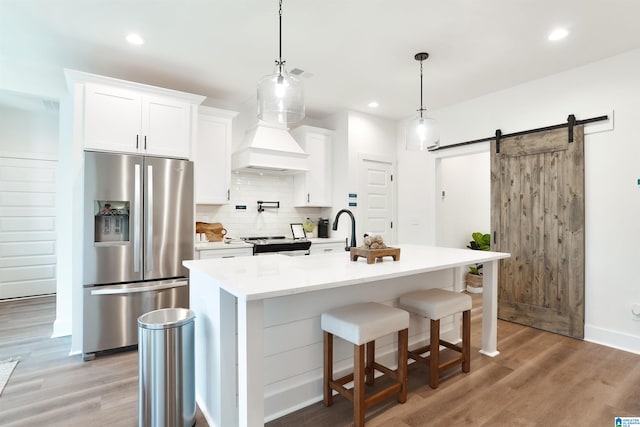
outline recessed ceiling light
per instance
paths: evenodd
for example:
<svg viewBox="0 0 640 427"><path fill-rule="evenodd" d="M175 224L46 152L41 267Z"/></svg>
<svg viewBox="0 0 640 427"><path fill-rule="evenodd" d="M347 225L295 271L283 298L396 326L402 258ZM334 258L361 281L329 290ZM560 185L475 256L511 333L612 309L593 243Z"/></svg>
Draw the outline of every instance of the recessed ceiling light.
<svg viewBox="0 0 640 427"><path fill-rule="evenodd" d="M380 104L376 101L372 101L368 103L368 106L371 108L377 108L379 105Z"/></svg>
<svg viewBox="0 0 640 427"><path fill-rule="evenodd" d="M126 40L130 43L136 45L140 45L144 44L144 40L140 35L133 33L131 33L126 36Z"/></svg>
<svg viewBox="0 0 640 427"><path fill-rule="evenodd" d="M563 28L559 28L554 30L548 35L548 40L553 41L555 41L563 39L569 34L568 30Z"/></svg>

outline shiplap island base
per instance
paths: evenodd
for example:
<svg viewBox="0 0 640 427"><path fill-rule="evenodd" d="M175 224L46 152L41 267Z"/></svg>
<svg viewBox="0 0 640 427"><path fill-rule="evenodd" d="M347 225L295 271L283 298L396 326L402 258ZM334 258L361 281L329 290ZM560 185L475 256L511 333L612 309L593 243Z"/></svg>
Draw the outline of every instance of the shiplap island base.
<svg viewBox="0 0 640 427"><path fill-rule="evenodd" d="M401 249L401 259L397 261L387 260L368 265L364 258L353 262L347 252L322 255L293 257L280 255L185 261L184 265L190 270L190 307L195 313L196 399L210 426L257 426L318 401L322 400L323 344L320 315L329 309L362 301L374 301L396 306L399 295L414 290L437 287L452 289L460 283L461 267L477 263L484 263L482 339L481 353L491 356L497 355L497 262L511 255L503 253L411 245L395 245ZM338 374L352 367L352 346L347 343L335 342L334 371ZM424 345L428 339L428 328L423 319L411 317L409 347ZM376 354L390 366L394 366L395 336L376 341ZM449 334L459 334L457 320L448 326ZM442 324L444 334L448 325Z"/></svg>

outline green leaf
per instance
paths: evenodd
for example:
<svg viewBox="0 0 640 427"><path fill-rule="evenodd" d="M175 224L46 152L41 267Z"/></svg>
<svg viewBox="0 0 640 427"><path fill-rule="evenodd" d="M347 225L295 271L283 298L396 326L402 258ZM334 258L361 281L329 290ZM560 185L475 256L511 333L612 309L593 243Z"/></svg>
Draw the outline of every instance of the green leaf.
<svg viewBox="0 0 640 427"><path fill-rule="evenodd" d="M467 247L471 249L478 250L484 250L486 251L490 250L491 237L490 234L484 234L480 232L473 232L472 235L473 241L471 241Z"/></svg>

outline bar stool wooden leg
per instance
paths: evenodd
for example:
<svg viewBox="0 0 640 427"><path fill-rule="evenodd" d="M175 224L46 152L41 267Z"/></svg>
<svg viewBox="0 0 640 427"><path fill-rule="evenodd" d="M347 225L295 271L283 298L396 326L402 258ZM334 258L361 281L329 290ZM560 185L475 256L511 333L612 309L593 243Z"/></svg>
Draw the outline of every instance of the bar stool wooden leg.
<svg viewBox="0 0 640 427"><path fill-rule="evenodd" d="M440 319L435 320L431 319L430 324L430 353L429 357L430 365L430 387L434 389L438 387L439 383L439 353L440 331Z"/></svg>
<svg viewBox="0 0 640 427"><path fill-rule="evenodd" d="M364 378L365 376L365 344L361 345L354 345L354 379L353 377L354 389L353 399L354 407L354 423L355 427L359 427L364 426L365 402Z"/></svg>
<svg viewBox="0 0 640 427"><path fill-rule="evenodd" d="M466 373L470 371L470 359L471 361L470 352L471 333L470 316L470 310L463 311L463 319L462 348L463 358L462 371Z"/></svg>
<svg viewBox="0 0 640 427"><path fill-rule="evenodd" d="M324 331L324 367L323 388L324 406L332 406L332 389L330 386L330 382L333 381L333 334Z"/></svg>
<svg viewBox="0 0 640 427"><path fill-rule="evenodd" d="M408 359L408 329L404 329L398 332L398 348L397 352L398 356L398 366L397 370L398 380L401 384L401 390L398 394L397 399L398 403L405 403L407 398L407 376L408 371L407 367Z"/></svg>
<svg viewBox="0 0 640 427"><path fill-rule="evenodd" d="M374 385L375 377L374 360L375 362L375 341L366 343L366 362L365 381L367 385Z"/></svg>

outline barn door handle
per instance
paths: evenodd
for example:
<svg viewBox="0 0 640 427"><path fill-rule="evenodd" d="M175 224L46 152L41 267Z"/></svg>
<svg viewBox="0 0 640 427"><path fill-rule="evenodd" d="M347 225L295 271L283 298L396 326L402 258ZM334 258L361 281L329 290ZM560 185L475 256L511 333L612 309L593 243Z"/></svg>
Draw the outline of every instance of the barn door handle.
<svg viewBox="0 0 640 427"><path fill-rule="evenodd" d="M493 237L494 245L497 244L496 233L496 231L493 232Z"/></svg>

